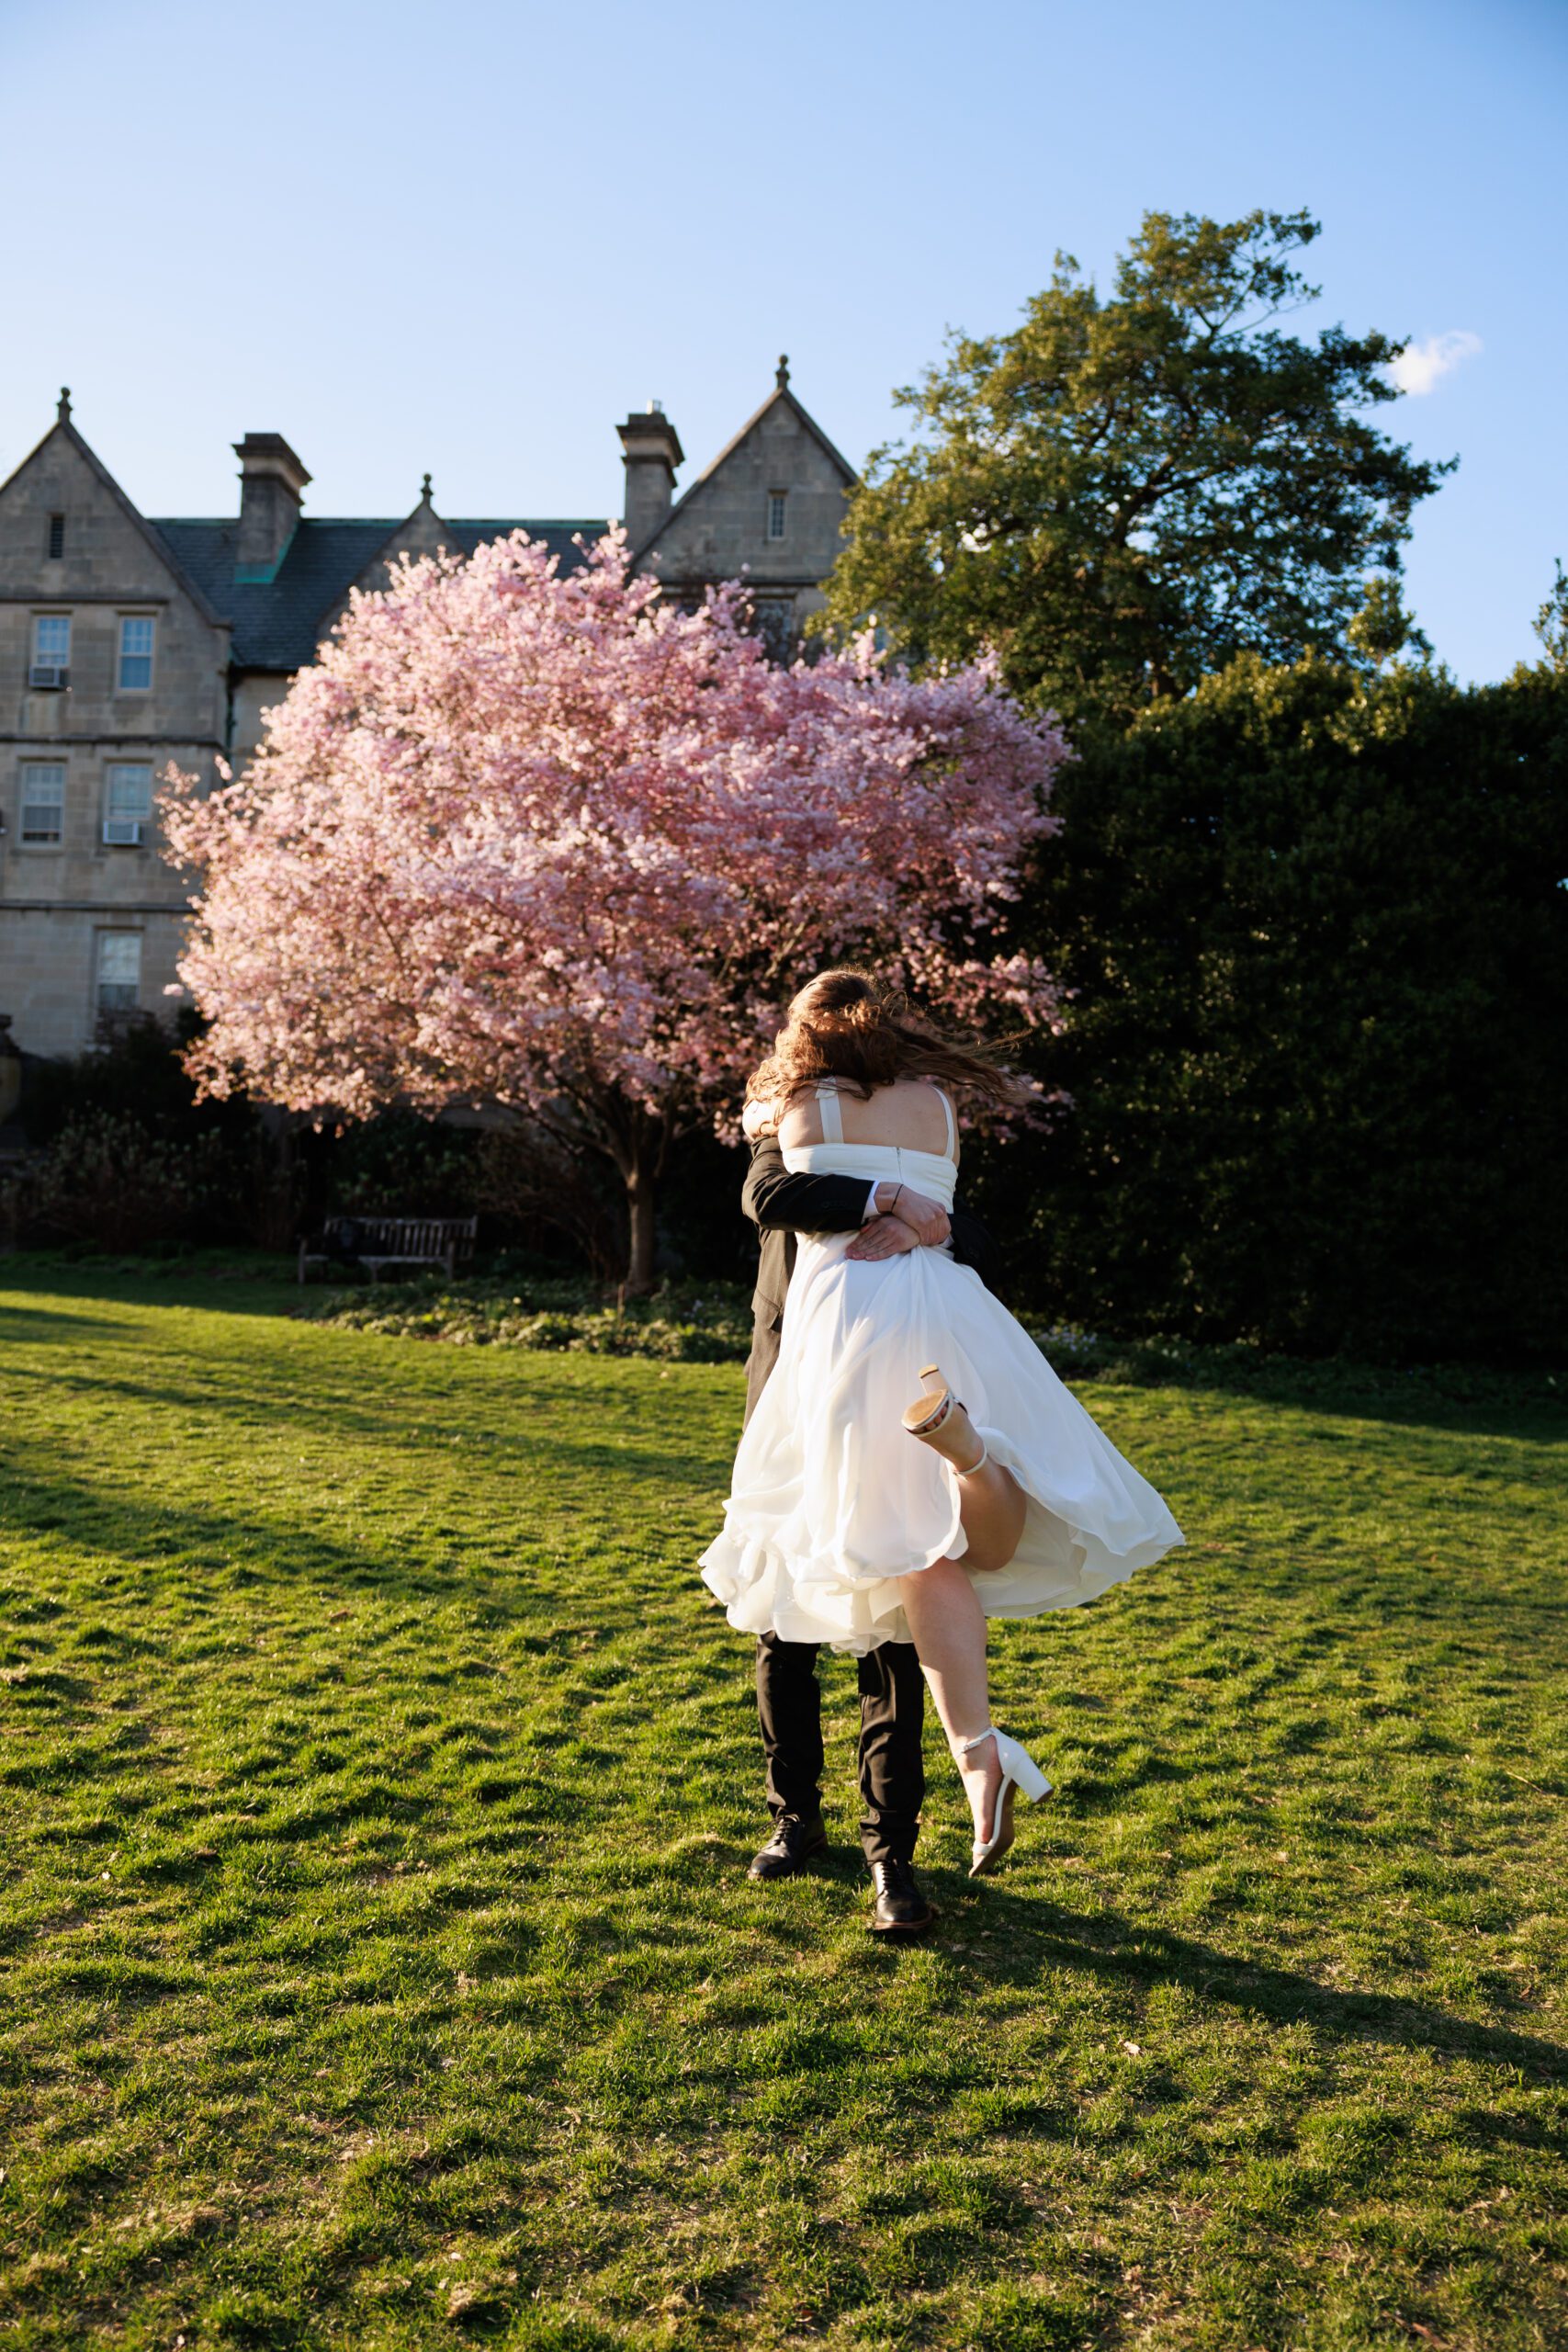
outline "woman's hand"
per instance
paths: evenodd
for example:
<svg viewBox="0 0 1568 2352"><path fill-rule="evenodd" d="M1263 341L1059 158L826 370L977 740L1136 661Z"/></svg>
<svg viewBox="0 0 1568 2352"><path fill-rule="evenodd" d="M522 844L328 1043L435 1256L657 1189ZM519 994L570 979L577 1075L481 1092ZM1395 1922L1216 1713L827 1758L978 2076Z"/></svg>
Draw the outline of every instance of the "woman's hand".
<svg viewBox="0 0 1568 2352"><path fill-rule="evenodd" d="M771 1101L753 1100L745 1103L742 1120L743 1134L748 1141L755 1142L767 1136L776 1133L778 1122L778 1106Z"/></svg>

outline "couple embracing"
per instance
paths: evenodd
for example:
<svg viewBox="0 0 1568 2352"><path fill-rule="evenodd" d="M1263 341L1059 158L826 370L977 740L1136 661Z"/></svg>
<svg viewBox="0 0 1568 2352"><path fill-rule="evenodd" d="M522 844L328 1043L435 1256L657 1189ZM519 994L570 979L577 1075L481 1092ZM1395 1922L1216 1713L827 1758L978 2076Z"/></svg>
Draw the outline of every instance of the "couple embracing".
<svg viewBox="0 0 1568 2352"><path fill-rule="evenodd" d="M750 1867L760 1880L789 1876L826 1843L818 1789L823 1762L817 1661L823 1645L856 1656L860 1680L862 1837L876 1891L870 1926L886 1935L920 1935L935 1917L911 1870L923 1790L923 1693L929 1685L974 1817L971 1875L989 1873L1012 1843L1014 1795L1039 1802L1051 1784L1023 1747L989 1719L987 1620L1027 1617L1089 1600L1183 1541L1162 1498L1118 1453L987 1284L993 1254L982 1227L955 1205L960 1119L965 1107L999 1108L1024 1102L1029 1090L983 1047L941 1036L866 974L848 968L820 975L795 996L773 1050L750 1080L745 1123L753 1155L743 1204L763 1236L746 1418L721 1534L703 1556L703 1576L736 1627L757 1636L757 1690L773 1833Z"/></svg>

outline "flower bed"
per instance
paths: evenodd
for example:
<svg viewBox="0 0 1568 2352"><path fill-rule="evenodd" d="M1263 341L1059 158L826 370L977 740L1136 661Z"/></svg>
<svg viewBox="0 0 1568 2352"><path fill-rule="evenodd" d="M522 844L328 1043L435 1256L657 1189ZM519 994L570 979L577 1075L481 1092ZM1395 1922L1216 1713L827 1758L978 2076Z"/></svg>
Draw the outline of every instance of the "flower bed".
<svg viewBox="0 0 1568 2352"><path fill-rule="evenodd" d="M645 1298L606 1300L592 1284L565 1279L527 1283L412 1282L367 1284L322 1294L298 1307L300 1317L347 1329L470 1345L502 1345L532 1350L651 1357L682 1362L743 1363L750 1349L751 1324L749 1294L739 1283L668 1284Z"/></svg>

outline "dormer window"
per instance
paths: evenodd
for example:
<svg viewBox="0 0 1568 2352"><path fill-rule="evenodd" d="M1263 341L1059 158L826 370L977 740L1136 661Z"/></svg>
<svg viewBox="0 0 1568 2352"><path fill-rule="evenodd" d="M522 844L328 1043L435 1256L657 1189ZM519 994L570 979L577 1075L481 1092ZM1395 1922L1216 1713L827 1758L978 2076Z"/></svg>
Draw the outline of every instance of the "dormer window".
<svg viewBox="0 0 1568 2352"><path fill-rule="evenodd" d="M767 537L770 541L783 541L786 535L786 492L780 490L769 492L767 512Z"/></svg>

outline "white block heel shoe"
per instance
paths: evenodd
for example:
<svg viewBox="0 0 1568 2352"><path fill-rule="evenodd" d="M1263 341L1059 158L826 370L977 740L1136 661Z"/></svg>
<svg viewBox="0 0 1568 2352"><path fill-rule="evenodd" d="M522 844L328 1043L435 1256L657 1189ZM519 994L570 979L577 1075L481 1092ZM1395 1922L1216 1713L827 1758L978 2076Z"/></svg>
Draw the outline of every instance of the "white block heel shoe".
<svg viewBox="0 0 1568 2352"><path fill-rule="evenodd" d="M1038 1804L1052 1792L1052 1784L1021 1745L993 1726L961 1743L964 1756L982 1746L987 1738L994 1739L1003 1777L996 1803L989 1837L973 1842L971 1877L988 1874L1014 1841L1013 1804L1015 1792L1021 1792L1030 1803Z"/></svg>

